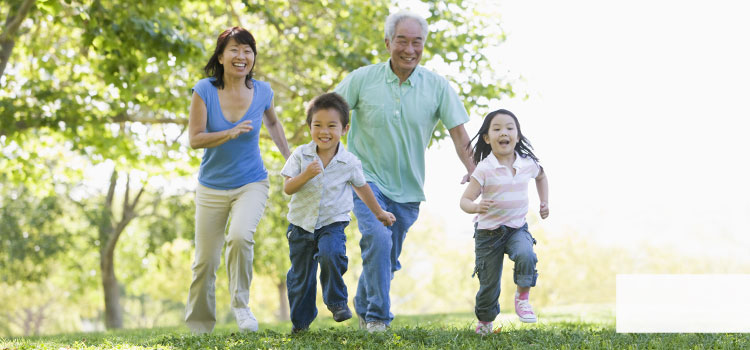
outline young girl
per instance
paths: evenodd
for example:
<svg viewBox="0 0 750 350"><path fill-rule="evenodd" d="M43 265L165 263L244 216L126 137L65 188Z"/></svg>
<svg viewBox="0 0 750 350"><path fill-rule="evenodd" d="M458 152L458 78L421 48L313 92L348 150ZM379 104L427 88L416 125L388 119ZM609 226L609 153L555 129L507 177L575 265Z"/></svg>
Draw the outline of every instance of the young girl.
<svg viewBox="0 0 750 350"><path fill-rule="evenodd" d="M498 300L504 253L515 262L514 281L518 287L515 296L515 310L522 322L532 323L538 320L529 303L529 288L535 286L537 277L536 265L537 259L532 247L536 242L529 232L525 217L528 211L528 182L534 177L540 201L540 215L544 220L548 215L548 183L544 170L539 164L528 139L522 135L517 117L508 110L500 109L487 115L478 133L472 140L477 139L474 149L474 161L477 166L461 199L460 206L465 212L478 214L475 218L475 243L476 265L474 271L480 282L480 288L476 296L475 313L478 319L476 334L486 335L492 332L492 322L500 312ZM482 200L474 203L481 193Z"/></svg>

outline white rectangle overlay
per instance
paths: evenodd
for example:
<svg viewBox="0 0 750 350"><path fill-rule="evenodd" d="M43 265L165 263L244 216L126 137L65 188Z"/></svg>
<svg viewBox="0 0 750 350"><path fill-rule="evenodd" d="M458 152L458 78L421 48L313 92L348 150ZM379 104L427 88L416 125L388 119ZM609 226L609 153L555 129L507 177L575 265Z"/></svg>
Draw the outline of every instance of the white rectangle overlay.
<svg viewBox="0 0 750 350"><path fill-rule="evenodd" d="M621 333L750 333L750 274L617 274L616 279L616 332Z"/></svg>

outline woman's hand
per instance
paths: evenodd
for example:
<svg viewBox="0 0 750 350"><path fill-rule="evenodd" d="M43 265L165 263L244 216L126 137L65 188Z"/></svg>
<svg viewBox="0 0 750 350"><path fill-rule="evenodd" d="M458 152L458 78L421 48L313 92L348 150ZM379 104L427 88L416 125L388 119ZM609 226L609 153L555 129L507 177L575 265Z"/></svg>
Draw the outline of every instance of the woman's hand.
<svg viewBox="0 0 750 350"><path fill-rule="evenodd" d="M240 135L249 132L253 130L253 128L251 125L251 121L244 121L239 124L234 127L234 128L227 130L227 136L228 136L230 140L237 138Z"/></svg>

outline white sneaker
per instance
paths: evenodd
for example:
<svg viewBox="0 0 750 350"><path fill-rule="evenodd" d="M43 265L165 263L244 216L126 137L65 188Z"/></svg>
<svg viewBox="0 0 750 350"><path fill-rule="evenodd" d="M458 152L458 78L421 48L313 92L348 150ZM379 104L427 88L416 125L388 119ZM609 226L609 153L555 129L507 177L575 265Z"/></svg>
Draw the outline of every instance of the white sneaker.
<svg viewBox="0 0 750 350"><path fill-rule="evenodd" d="M258 322L257 320L249 308L232 308L237 323L240 331L249 332L254 332L258 331Z"/></svg>
<svg viewBox="0 0 750 350"><path fill-rule="evenodd" d="M488 322L478 321L476 326L475 333L482 336L486 336L492 333L493 331L493 326L492 322Z"/></svg>
<svg viewBox="0 0 750 350"><path fill-rule="evenodd" d="M533 323L537 322L537 317L534 312L528 300L520 299L517 293L514 302L515 300L515 310L521 322L529 323Z"/></svg>
<svg viewBox="0 0 750 350"><path fill-rule="evenodd" d="M380 321L369 321L371 322L366 322L366 328L369 333L381 332L385 332L386 331L388 327L384 322Z"/></svg>

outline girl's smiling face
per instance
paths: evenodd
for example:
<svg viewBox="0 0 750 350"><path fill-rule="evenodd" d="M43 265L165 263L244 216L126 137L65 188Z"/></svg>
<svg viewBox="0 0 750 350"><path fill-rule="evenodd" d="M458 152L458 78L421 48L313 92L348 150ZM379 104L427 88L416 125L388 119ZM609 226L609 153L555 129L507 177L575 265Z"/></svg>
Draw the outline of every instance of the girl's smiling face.
<svg viewBox="0 0 750 350"><path fill-rule="evenodd" d="M490 145L493 153L497 159L514 155L516 145L519 141L517 125L512 117L506 114L501 113L494 116L492 120L487 134L482 135L485 142Z"/></svg>

